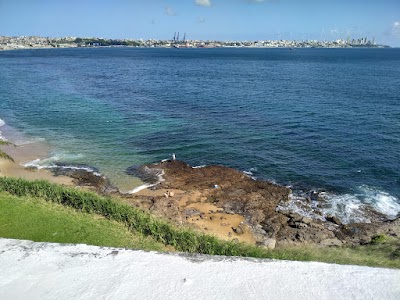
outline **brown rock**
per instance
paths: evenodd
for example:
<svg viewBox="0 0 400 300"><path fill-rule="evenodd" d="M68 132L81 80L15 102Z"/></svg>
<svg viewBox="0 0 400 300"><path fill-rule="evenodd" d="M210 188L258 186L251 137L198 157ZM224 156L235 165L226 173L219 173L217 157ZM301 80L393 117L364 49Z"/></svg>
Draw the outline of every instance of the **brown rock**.
<svg viewBox="0 0 400 300"><path fill-rule="evenodd" d="M381 233L400 237L399 220L374 222L370 224L352 224L342 225L339 219L335 216L327 216L327 222L313 219L291 212L277 212L276 209L281 201L287 201L290 189L267 182L249 178L239 171L221 166L211 166L195 169L180 161L170 161L158 165L148 166L148 168L155 168L157 173L162 168L164 172L165 181L158 186L168 190L196 191L199 195L198 200L193 200L194 204L202 199L208 199L218 207L224 209L225 214L238 214L244 217L250 227L256 241L262 243L267 237L276 241L289 244L304 243L314 243L324 246L338 246L342 244L356 245L369 240L372 236ZM205 218L199 211L191 209L184 209L178 204L180 193L173 197L157 197L153 200L142 199L141 207L146 207L153 212L176 220L185 217ZM246 227L232 228L236 234L242 234ZM210 220L218 220L216 216L210 216ZM227 222L220 226L233 226ZM216 183L220 188L213 188Z"/></svg>
<svg viewBox="0 0 400 300"><path fill-rule="evenodd" d="M271 238L269 238L264 240L262 246L267 249L270 250L271 250L275 249L276 245L276 240Z"/></svg>
<svg viewBox="0 0 400 300"><path fill-rule="evenodd" d="M301 229L309 227L308 226L308 225L304 223L300 222L296 222L297 228Z"/></svg>
<svg viewBox="0 0 400 300"><path fill-rule="evenodd" d="M336 216L328 215L326 216L326 220L333 223L338 225L342 225L341 221Z"/></svg>
<svg viewBox="0 0 400 300"><path fill-rule="evenodd" d="M288 216L290 218L295 222L298 222L302 220L303 218L300 214L296 213L289 213Z"/></svg>
<svg viewBox="0 0 400 300"><path fill-rule="evenodd" d="M302 217L301 222L308 225L312 223L313 221L311 218L307 217Z"/></svg>
<svg viewBox="0 0 400 300"><path fill-rule="evenodd" d="M320 245L325 246L342 246L343 244L343 242L336 238L332 238L330 239L326 239L321 241L320 244Z"/></svg>
<svg viewBox="0 0 400 300"><path fill-rule="evenodd" d="M322 224L316 223L312 223L311 226L316 229L323 230L325 230L325 226Z"/></svg>
<svg viewBox="0 0 400 300"><path fill-rule="evenodd" d="M242 228L240 227L242 226L239 226L235 228L233 226L232 228L233 232L237 233L235 234L242 235L244 233Z"/></svg>
<svg viewBox="0 0 400 300"><path fill-rule="evenodd" d="M323 232L318 232L314 234L316 240L319 242L328 238L328 236Z"/></svg>

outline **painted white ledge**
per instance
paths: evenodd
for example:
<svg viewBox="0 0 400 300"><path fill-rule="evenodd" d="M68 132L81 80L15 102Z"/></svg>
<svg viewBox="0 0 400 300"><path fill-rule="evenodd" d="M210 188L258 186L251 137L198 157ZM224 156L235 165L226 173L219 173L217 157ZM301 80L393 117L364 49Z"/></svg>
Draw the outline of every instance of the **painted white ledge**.
<svg viewBox="0 0 400 300"><path fill-rule="evenodd" d="M400 299L400 270L354 266L348 266L311 262L300 262L248 259L195 255L166 254L82 245L66 245L6 239L0 239L0 299L169 299L336 299Z"/></svg>

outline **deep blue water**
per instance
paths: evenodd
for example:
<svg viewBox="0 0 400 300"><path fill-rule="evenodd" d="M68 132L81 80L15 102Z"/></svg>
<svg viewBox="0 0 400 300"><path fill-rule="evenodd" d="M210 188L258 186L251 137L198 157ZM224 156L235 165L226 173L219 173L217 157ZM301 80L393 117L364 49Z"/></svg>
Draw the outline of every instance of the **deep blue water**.
<svg viewBox="0 0 400 300"><path fill-rule="evenodd" d="M253 172L256 177L271 180L300 189L324 189L337 195L355 195L362 201L371 201L368 197L389 197L392 201L399 202L400 192L400 49L234 49L154 49L108 48L104 49L61 49L14 51L0 52L0 118L28 136L45 138L54 148L53 160L88 164L98 168L116 183L127 184L125 170L129 165L155 162L176 152L177 158L194 165L219 164Z"/></svg>

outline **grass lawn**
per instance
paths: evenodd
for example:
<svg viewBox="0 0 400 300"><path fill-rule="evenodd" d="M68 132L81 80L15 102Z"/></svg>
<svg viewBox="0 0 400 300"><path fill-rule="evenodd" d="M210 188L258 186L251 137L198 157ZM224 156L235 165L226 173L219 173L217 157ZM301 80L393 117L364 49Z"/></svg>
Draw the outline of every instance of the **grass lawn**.
<svg viewBox="0 0 400 300"><path fill-rule="evenodd" d="M326 248L306 246L295 246L282 249L266 250L259 247L238 243L222 241L213 236L207 235L182 227L178 227L138 209L120 202L116 199L102 196L89 192L61 186L42 181L28 181L20 179L0 177L0 237L64 243L81 243L94 245L145 249L150 250L163 250L220 255L307 261L315 261L344 264L352 264L381 267L400 268L400 237L377 236L371 244L354 247L332 247Z"/></svg>
<svg viewBox="0 0 400 300"><path fill-rule="evenodd" d="M149 237L145 237L139 234L134 234L127 229L124 225L117 222L106 219L98 215L79 212L71 208L39 199L27 197L16 197L4 192L0 192L0 237L19 239L25 239L40 242L73 243L81 243L93 245L131 248L149 250L166 251L166 247L162 244Z"/></svg>
<svg viewBox="0 0 400 300"><path fill-rule="evenodd" d="M330 263L347 264L393 268L400 268L400 239L398 238L387 237L385 241L360 246L348 247L324 247L324 248L312 246L295 246L282 249L278 249L274 250L276 256L286 257L290 259L325 262Z"/></svg>

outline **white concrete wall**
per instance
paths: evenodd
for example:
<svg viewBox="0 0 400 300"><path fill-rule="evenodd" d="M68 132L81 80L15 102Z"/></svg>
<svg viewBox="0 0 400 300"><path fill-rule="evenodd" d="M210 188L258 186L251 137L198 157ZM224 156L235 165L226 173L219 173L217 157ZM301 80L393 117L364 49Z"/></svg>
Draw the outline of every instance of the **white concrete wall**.
<svg viewBox="0 0 400 300"><path fill-rule="evenodd" d="M301 262L243 259L197 255L162 254L158 253L80 245L66 245L4 239L0 239L0 299L169 299L336 299L400 299L400 270L354 266L348 266L311 262Z"/></svg>

